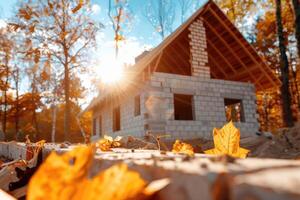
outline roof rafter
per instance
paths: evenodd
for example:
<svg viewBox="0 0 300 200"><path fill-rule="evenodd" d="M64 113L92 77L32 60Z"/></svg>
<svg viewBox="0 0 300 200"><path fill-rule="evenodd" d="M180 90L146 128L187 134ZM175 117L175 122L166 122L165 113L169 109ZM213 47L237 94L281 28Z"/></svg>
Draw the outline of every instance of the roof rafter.
<svg viewBox="0 0 300 200"><path fill-rule="evenodd" d="M226 63L235 74L237 72L236 69L233 68L231 64L230 62L229 64L229 62L224 56L215 46L208 38L207 36L207 41L209 44L222 59L222 60L226 62Z"/></svg>
<svg viewBox="0 0 300 200"><path fill-rule="evenodd" d="M245 46L245 43L241 42L239 38L237 38L237 36L230 30L228 26L225 25L223 20L220 19L220 18L215 12L211 6L215 3L213 3L208 5L208 8L215 17L222 25L231 35L235 40L236 41L241 45L244 50L254 61L257 65L261 65L262 64L258 62ZM263 66L262 69L262 70L268 78L274 85L275 87L276 85L276 84L272 78L270 76L265 70ZM250 45L249 44L250 48L252 48L254 51L254 48Z"/></svg>
<svg viewBox="0 0 300 200"><path fill-rule="evenodd" d="M251 77L253 82L255 82L256 79L255 78L252 73L251 73L247 67L237 54L237 53L232 50L232 49L222 37L220 37L214 27L207 21L205 21L207 26L209 26L210 30L212 30L212 31L219 40L222 41L222 42L229 50L235 57L249 74ZM259 82L258 84L263 88L261 84Z"/></svg>
<svg viewBox="0 0 300 200"><path fill-rule="evenodd" d="M219 72L220 71L224 76L224 77L228 78L228 75L227 74L222 67L220 67L218 63L214 62L216 61L210 56L212 55L208 55L209 58L217 68ZM212 72L213 71L211 67L210 71Z"/></svg>

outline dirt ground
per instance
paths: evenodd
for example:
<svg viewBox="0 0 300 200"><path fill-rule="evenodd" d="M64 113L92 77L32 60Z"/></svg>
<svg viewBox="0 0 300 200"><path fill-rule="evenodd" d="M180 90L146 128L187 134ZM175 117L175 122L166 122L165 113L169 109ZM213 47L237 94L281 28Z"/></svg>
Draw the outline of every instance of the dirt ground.
<svg viewBox="0 0 300 200"><path fill-rule="evenodd" d="M300 122L292 128L288 128L280 129L277 132L273 133L268 132L258 133L254 136L242 138L241 137L240 144L241 147L246 148L250 150L248 157L266 158L291 159L300 159ZM162 138L158 141L157 141L152 138L147 140L149 142L145 142L145 140L136 139L132 137L124 138L126 148L132 148L157 149L157 144L159 141L161 150L165 150L168 151L172 150L172 146L175 141ZM184 140L182 141L188 143L193 146L196 153L203 153L203 151L213 148L214 145L212 140L196 139L190 140Z"/></svg>

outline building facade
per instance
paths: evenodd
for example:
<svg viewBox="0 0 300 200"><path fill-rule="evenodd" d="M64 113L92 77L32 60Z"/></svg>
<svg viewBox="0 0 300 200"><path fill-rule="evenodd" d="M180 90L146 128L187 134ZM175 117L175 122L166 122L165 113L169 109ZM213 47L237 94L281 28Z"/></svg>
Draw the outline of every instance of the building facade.
<svg viewBox="0 0 300 200"><path fill-rule="evenodd" d="M168 134L173 139L211 138L214 127L221 127L228 121L232 120L241 130L241 137L255 135L259 128L256 111L256 92L275 86L279 82L268 67L217 6L210 0L189 19L154 49L138 58L135 65L128 70L128 77L125 76L127 83L122 83L117 87L103 93L98 98L94 99L87 109L93 111L93 138L98 138L105 134L113 136L131 135L143 138L148 131L154 134Z"/></svg>

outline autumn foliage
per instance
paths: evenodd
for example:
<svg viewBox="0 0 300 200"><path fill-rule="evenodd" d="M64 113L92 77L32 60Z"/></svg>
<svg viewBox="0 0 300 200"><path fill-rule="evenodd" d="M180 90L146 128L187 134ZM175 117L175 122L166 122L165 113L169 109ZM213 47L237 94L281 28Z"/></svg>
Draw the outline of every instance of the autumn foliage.
<svg viewBox="0 0 300 200"><path fill-rule="evenodd" d="M90 133L91 113L87 114L79 120L76 116L83 110L79 102L85 98L87 89L81 83L81 77L77 74L93 73L89 66L90 52L102 43L97 40L97 33L103 28L103 24L93 18L91 11L91 1L87 0L68 1L64 0L24 0L17 3L11 18L5 20L6 26L0 26L0 74L1 106L0 110L1 128L1 139L24 141L25 135L29 135L33 141L44 138L48 141L61 141L65 140L78 141L83 141L83 134ZM275 1L250 0L242 1L234 0L228 1L216 0L216 2L228 17L239 29L272 70L279 79L282 74L280 52L278 37ZM300 101L299 44L299 17L297 18L298 1L280 1L283 30L282 36L286 51L289 67L289 74L287 74L289 81L289 86L288 90L291 95L291 112L293 121L299 120ZM262 131L273 131L285 125L282 113L283 97L279 87L257 93L257 101L260 125ZM148 20L153 27L153 31L158 33L164 38L174 30L176 7L173 1L148 1L143 10L147 11L144 20ZM115 1L111 0L107 9L107 13L112 26L108 27L114 31L112 38L116 43L116 55L119 42L126 40L131 27L135 10L130 9L130 1L123 0ZM200 1L180 1L182 23L189 13L200 7Z"/></svg>
<svg viewBox="0 0 300 200"><path fill-rule="evenodd" d="M173 143L173 147L172 152L177 153L188 154L186 155L193 156L194 154L194 150L192 146L193 145L191 145L187 143L181 142L180 140L176 140L174 144Z"/></svg>
<svg viewBox="0 0 300 200"><path fill-rule="evenodd" d="M118 136L114 139L112 137L108 136L103 136L105 137L101 139L97 142L96 143L96 147L100 149L102 151L111 151L111 148L116 148L121 146L121 141L122 137Z"/></svg>
<svg viewBox="0 0 300 200"><path fill-rule="evenodd" d="M126 164L117 164L97 174L94 178L88 179L89 170L92 162L95 150L95 146L94 145L87 147L79 147L60 156L53 152L48 157L31 179L28 188L27 199L30 200L46 199L51 200L57 199L58 196L60 200L79 199L77 200L83 199L90 200L94 199L109 200L123 200L144 199L155 193L156 191L162 189L156 187L154 188L143 179L138 172L130 170ZM161 187L163 187L169 182L165 182Z"/></svg>
<svg viewBox="0 0 300 200"><path fill-rule="evenodd" d="M233 157L242 158L246 158L247 154L248 154L249 150L240 147L240 133L239 129L236 128L232 122L229 122L229 123L223 126L222 129L216 129L216 127L213 131L214 149L212 149L205 151L206 154L219 155L228 155Z"/></svg>

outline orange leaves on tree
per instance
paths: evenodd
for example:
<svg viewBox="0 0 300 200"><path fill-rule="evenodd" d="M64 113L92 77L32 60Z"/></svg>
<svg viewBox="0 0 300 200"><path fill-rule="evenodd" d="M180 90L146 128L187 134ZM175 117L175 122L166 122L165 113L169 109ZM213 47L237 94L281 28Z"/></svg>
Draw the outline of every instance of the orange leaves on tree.
<svg viewBox="0 0 300 200"><path fill-rule="evenodd" d="M75 13L82 8L83 4L84 4L84 0L79 0L79 1L76 7L72 9L72 12Z"/></svg>
<svg viewBox="0 0 300 200"><path fill-rule="evenodd" d="M30 20L31 18L31 14L28 10L24 9L20 9L19 11L19 15L20 17L25 19L26 20Z"/></svg>
<svg viewBox="0 0 300 200"><path fill-rule="evenodd" d="M97 147L102 151L111 151L111 148L116 148L121 146L121 141L122 137L118 136L114 139L112 137L108 136L105 135L104 138L100 139L96 144L96 148Z"/></svg>
<svg viewBox="0 0 300 200"><path fill-rule="evenodd" d="M194 151L193 147L189 144L179 141L181 140L176 140L174 144L173 143L173 147L172 152L179 153L183 153L191 156L194 155Z"/></svg>
<svg viewBox="0 0 300 200"><path fill-rule="evenodd" d="M29 200L45 199L50 200L56 199L67 200L71 199L76 200L86 199L87 200L97 199L106 200L119 200L142 199L150 196L164 187L169 184L169 180L165 179L154 181L149 184L143 180L139 173L128 169L127 165L123 164L117 164L101 172L91 179L88 179L88 173L94 153L94 145L87 147L81 147L60 156L55 153L50 154L46 160L34 175L30 181L28 189L27 198Z"/></svg>
<svg viewBox="0 0 300 200"><path fill-rule="evenodd" d="M247 154L250 151L239 146L240 140L240 133L239 129L237 129L231 121L224 126L220 129L216 129L216 127L213 131L213 136L215 148L205 151L206 154L222 155L225 154L233 157L242 158L246 158Z"/></svg>
<svg viewBox="0 0 300 200"><path fill-rule="evenodd" d="M121 41L125 40L125 39L121 34L117 34L114 39L116 40L114 41L118 41L116 42Z"/></svg>

